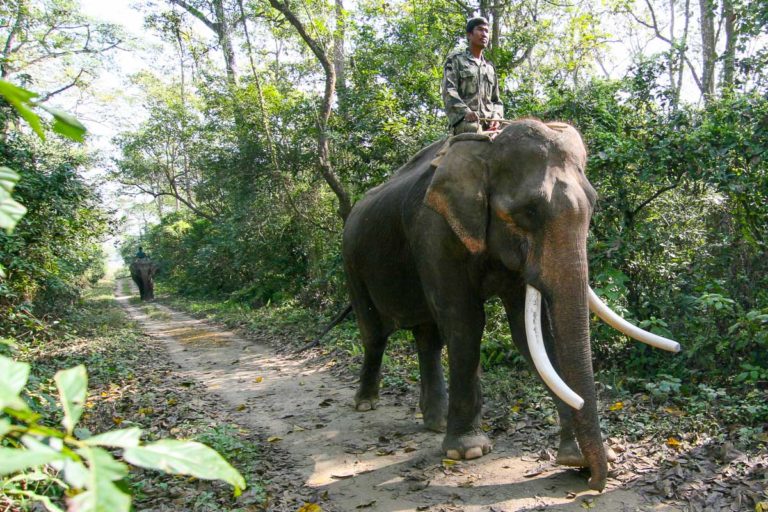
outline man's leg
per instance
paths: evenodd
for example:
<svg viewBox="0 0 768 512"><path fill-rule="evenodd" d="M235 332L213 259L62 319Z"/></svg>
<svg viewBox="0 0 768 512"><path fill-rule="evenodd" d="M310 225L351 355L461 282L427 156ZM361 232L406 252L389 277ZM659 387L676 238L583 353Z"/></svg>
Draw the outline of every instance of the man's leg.
<svg viewBox="0 0 768 512"><path fill-rule="evenodd" d="M453 129L453 134L458 135L464 133L480 133L481 129L480 123L476 122L460 121Z"/></svg>

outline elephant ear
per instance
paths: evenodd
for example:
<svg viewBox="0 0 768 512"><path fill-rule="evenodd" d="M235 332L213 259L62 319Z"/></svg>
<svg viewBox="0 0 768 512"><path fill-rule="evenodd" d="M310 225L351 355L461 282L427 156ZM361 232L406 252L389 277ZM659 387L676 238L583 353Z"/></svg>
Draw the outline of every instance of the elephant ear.
<svg viewBox="0 0 768 512"><path fill-rule="evenodd" d="M472 254L482 253L486 246L486 232L488 209L488 202L486 186L487 164L475 155L468 156L455 151L450 151L441 159L440 164L435 170L434 175L425 196L424 203L444 218L455 234Z"/></svg>

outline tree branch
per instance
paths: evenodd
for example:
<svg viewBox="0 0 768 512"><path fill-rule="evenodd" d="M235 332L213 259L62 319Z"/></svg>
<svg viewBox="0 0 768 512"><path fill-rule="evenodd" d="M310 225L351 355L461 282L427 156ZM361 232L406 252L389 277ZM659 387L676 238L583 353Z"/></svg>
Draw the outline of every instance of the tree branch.
<svg viewBox="0 0 768 512"><path fill-rule="evenodd" d="M38 100L36 101L39 103L43 103L49 100L51 97L77 85L81 76L82 76L85 70L81 68L80 72L77 75L72 82L53 91L47 93Z"/></svg>
<svg viewBox="0 0 768 512"><path fill-rule="evenodd" d="M193 6L189 4L183 0L168 0L173 4L177 5L185 10L194 16L205 24L210 29L216 33L219 31L218 24L211 21L203 13Z"/></svg>
<svg viewBox="0 0 768 512"><path fill-rule="evenodd" d="M179 195L171 192L150 190L138 183L126 182L118 180L118 183L127 186L135 187L143 193L151 196L155 198L166 196L171 197L179 201L189 208L193 213L212 222L218 221L215 217L203 211L198 207Z"/></svg>
<svg viewBox="0 0 768 512"><path fill-rule="evenodd" d="M648 6L653 20L652 24L645 21L640 18L632 11L628 11L628 14L639 24L654 31L655 37L670 45L674 49L675 45L674 41L663 35L657 25L655 13L652 6L648 0L645 0ZM687 56L681 51L680 54L683 60L690 69L694 81L701 90L702 87L701 81L693 64Z"/></svg>
<svg viewBox="0 0 768 512"><path fill-rule="evenodd" d="M664 193L668 191L672 190L678 187L682 179L683 174L681 172L676 178L675 182L667 186L660 188L645 200L641 203L633 210L629 214L630 219L634 219L634 218L639 212L653 201Z"/></svg>

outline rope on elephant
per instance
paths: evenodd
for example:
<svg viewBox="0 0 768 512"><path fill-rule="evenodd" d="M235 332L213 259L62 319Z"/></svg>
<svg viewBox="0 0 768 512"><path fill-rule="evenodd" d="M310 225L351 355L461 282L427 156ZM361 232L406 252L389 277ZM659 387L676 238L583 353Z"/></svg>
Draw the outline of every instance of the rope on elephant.
<svg viewBox="0 0 768 512"><path fill-rule="evenodd" d="M498 122L501 124L510 124L514 122L515 120L504 119L494 118L489 118L479 117L478 120L484 122Z"/></svg>
<svg viewBox="0 0 768 512"><path fill-rule="evenodd" d="M542 121L547 127L558 132L562 132L573 127L569 124L564 122L558 121L548 121L546 122ZM503 119L484 118L480 117L478 121L485 122L496 122L500 123L500 129L495 131L501 131L502 128L508 125L525 118L515 120Z"/></svg>
<svg viewBox="0 0 768 512"><path fill-rule="evenodd" d="M450 146L456 142L467 141L471 141L492 142L493 138L492 134L496 132L479 132L477 133L464 133L457 135L452 136L448 142Z"/></svg>

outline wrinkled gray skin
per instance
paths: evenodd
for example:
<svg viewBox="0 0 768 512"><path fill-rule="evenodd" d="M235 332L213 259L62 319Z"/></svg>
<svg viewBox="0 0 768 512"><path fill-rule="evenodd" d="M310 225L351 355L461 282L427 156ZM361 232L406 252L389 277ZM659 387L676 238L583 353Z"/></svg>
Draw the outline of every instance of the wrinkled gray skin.
<svg viewBox="0 0 768 512"><path fill-rule="evenodd" d="M577 130L561 123L549 125L530 119L511 123L492 143L474 140L454 142L437 167L429 165L444 142L427 146L385 183L371 190L353 209L344 228L343 256L351 297L365 351L355 408L364 412L377 406L382 358L388 336L397 329L411 329L416 340L421 378L420 406L427 429L446 432L442 448L468 459L490 452L491 442L480 427L482 400L479 378L480 343L485 321L483 305L489 297L499 296L505 307L513 338L519 350L530 360L524 325L525 285L532 285L543 294L542 327L550 360L564 381L586 401L578 412L555 397L562 427L558 463L591 469L590 488L602 491L606 483L607 463L598 420L588 325L588 277L586 239L596 194L585 175L586 151ZM448 399L440 358L443 345L448 347L450 378Z"/></svg>
<svg viewBox="0 0 768 512"><path fill-rule="evenodd" d="M139 289L141 300L146 301L154 300L154 277L158 270L158 266L148 258L136 258L129 266L130 273L133 280Z"/></svg>

